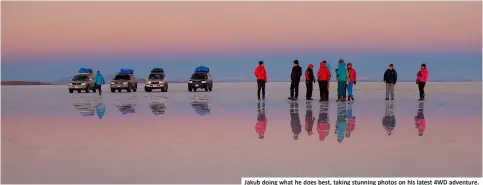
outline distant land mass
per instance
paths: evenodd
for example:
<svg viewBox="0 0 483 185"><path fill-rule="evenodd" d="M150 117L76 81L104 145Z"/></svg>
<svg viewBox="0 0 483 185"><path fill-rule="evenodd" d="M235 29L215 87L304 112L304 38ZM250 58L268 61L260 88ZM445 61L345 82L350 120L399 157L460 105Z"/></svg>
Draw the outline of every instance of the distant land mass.
<svg viewBox="0 0 483 185"><path fill-rule="evenodd" d="M43 82L29 81L1 81L1 85L55 85L55 84L47 82Z"/></svg>

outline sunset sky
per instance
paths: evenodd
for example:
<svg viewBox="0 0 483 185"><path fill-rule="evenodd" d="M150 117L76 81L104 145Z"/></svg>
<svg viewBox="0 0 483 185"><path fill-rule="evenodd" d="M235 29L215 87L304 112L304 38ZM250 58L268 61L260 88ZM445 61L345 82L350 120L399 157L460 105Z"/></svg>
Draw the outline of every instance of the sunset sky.
<svg viewBox="0 0 483 185"><path fill-rule="evenodd" d="M421 62L427 63L433 80L481 79L482 25L482 11L481 2L2 2L2 80L31 80L52 81L71 76L82 66L100 70L106 74L113 74L121 68L134 68L138 76L145 77L151 67L162 67L175 79L186 79L197 65L206 65L212 69L215 78L253 80L253 70L259 60L266 61L269 78L287 81L293 59L299 59L304 68L310 63L317 65L322 60L328 60L334 66L340 57L352 62L363 78L379 80L388 64L394 63L402 78L413 79L417 68ZM448 73L448 71L465 71L457 73Z"/></svg>

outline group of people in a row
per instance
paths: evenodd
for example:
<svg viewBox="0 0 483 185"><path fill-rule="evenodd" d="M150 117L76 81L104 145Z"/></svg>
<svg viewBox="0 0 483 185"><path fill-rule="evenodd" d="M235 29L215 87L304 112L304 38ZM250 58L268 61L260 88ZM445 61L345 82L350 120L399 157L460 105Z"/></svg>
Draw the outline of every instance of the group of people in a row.
<svg viewBox="0 0 483 185"><path fill-rule="evenodd" d="M320 66L315 79L314 64L309 64L305 72L306 92L306 100L312 100L313 83L318 82L320 94L320 101L329 101L329 86L332 75L331 65L324 60L320 64ZM338 62L338 66L335 70L335 74L337 83L337 101L354 101L353 88L357 81L357 73L350 62L346 64L344 60L340 59ZM292 63L294 63L291 74L290 95L288 99L297 101L299 93L299 84L301 80L302 70L297 59ZM258 88L257 92L258 100L265 100L265 85L267 81L267 72L264 66L264 62L259 60L259 66L256 68L254 73L257 79ZM384 74L383 80L386 84L386 100L389 100L389 96L394 101L394 87L397 81L397 73L392 63ZM424 90L428 77L428 71L424 62L416 75L417 78L416 82L418 85L420 100L424 100L425 96L425 92ZM260 96L260 92L262 92L262 97Z"/></svg>
<svg viewBox="0 0 483 185"><path fill-rule="evenodd" d="M353 110L352 103L349 103L347 108L345 103L337 104L337 116L335 132L338 142L341 143L345 138L349 138L355 129L356 123L356 117L352 114ZM321 103L319 111L319 116L317 120L316 128L320 141L324 141L326 137L328 137L330 130L330 126L328 113L329 107L329 103ZM382 119L382 126L390 137L396 125L396 119L394 115L394 102L386 102L385 113ZM291 127L294 140L298 140L302 130L302 126L300 121L297 101L290 104ZM264 138L267 127L267 121L265 103L258 102L258 109L257 122L255 128L260 140ZM419 136L422 136L426 128L426 121L424 115L424 102L420 102L416 116L414 118L414 124ZM305 124L304 126L308 136L313 136L313 129L316 119L313 115L313 111L310 102L307 103L305 118Z"/></svg>

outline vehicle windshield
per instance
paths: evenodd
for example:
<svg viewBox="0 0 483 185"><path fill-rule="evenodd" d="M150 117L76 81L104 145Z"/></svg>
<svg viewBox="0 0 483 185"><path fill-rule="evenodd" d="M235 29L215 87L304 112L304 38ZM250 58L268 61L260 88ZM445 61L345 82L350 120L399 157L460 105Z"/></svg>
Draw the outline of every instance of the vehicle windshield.
<svg viewBox="0 0 483 185"><path fill-rule="evenodd" d="M88 81L89 79L90 78L86 75L77 75L71 80L74 81Z"/></svg>
<svg viewBox="0 0 483 185"><path fill-rule="evenodd" d="M191 78L192 79L208 79L208 77L207 73L194 73Z"/></svg>
<svg viewBox="0 0 483 185"><path fill-rule="evenodd" d="M164 79L164 75L162 74L150 74L148 78L148 79L152 80L157 79L162 79L160 80Z"/></svg>
<svg viewBox="0 0 483 185"><path fill-rule="evenodd" d="M130 75L116 75L114 79L115 80L130 80Z"/></svg>

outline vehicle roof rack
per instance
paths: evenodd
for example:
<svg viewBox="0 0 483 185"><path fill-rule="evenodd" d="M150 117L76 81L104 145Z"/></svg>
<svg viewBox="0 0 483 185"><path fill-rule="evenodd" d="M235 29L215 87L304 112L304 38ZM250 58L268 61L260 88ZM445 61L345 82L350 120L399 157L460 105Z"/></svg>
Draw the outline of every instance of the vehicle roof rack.
<svg viewBox="0 0 483 185"><path fill-rule="evenodd" d="M195 71L196 72L209 72L209 68L204 66L200 66L196 68Z"/></svg>
<svg viewBox="0 0 483 185"><path fill-rule="evenodd" d="M134 74L134 70L132 69L121 69L119 73L122 74Z"/></svg>

